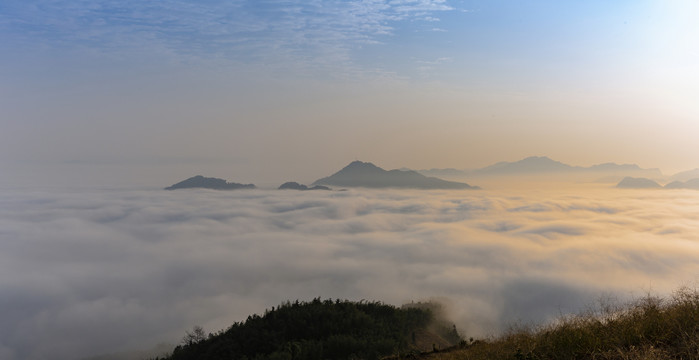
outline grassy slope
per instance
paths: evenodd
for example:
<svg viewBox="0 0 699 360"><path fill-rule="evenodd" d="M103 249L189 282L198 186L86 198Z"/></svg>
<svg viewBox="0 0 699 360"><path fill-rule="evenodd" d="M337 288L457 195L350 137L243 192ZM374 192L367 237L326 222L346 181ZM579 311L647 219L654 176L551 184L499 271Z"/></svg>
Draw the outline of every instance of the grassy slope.
<svg viewBox="0 0 699 360"><path fill-rule="evenodd" d="M514 329L497 338L464 343L460 347L437 353L423 354L421 358L434 360L479 359L658 359L699 359L699 292L695 290L681 289L668 299L661 299L650 296L628 305L619 307L603 306L600 310L560 319L556 323L535 328Z"/></svg>

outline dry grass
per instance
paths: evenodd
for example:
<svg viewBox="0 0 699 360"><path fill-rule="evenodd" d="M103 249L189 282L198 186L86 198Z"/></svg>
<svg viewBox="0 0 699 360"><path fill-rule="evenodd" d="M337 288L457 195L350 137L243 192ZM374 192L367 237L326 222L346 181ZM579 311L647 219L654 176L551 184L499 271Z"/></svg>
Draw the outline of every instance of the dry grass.
<svg viewBox="0 0 699 360"><path fill-rule="evenodd" d="M564 317L552 324L531 328L517 328L509 331L498 338L477 341L450 351L422 355L421 357L438 360L491 359L537 360L556 359L625 360L682 359L699 359L699 291L686 288L681 288L669 300L648 296L625 306L613 306L606 304L599 309L578 315Z"/></svg>

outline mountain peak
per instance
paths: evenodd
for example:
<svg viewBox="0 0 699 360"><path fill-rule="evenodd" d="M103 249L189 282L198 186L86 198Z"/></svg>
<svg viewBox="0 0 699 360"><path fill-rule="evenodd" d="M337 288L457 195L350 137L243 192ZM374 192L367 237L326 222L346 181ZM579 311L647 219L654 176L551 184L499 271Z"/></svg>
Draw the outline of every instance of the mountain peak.
<svg viewBox="0 0 699 360"><path fill-rule="evenodd" d="M335 174L318 180L312 184L318 185L345 186L350 187L355 186L359 187L378 188L394 187L403 188L444 189L470 189L474 187L464 183L453 182L431 177L427 177L411 170L393 170L387 171L369 162L353 161Z"/></svg>
<svg viewBox="0 0 699 360"><path fill-rule="evenodd" d="M364 169L369 170L382 169L370 162L364 162L357 160L355 160L342 169L343 170L349 169L353 170Z"/></svg>
<svg viewBox="0 0 699 360"><path fill-rule="evenodd" d="M555 162L557 163L558 161L553 160L550 158L546 156L530 156L518 161L521 162Z"/></svg>
<svg viewBox="0 0 699 360"><path fill-rule="evenodd" d="M556 172L573 169L573 167L545 156L531 156L515 162L500 162L490 166L478 170L478 172L485 174L500 174L523 173L550 172Z"/></svg>
<svg viewBox="0 0 699 360"><path fill-rule="evenodd" d="M563 165L567 167L570 166L559 161L554 160L546 156L530 156L514 163L529 164L534 164L547 165L558 166Z"/></svg>

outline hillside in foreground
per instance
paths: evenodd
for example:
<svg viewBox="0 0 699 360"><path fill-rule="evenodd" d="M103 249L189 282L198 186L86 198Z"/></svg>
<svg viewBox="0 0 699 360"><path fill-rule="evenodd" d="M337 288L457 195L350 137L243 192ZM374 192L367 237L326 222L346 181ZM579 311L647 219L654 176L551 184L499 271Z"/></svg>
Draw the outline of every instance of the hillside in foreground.
<svg viewBox="0 0 699 360"><path fill-rule="evenodd" d="M378 302L359 302L323 300L317 298L310 302L288 302L265 312L263 316L255 315L249 316L246 321L238 323L216 334L205 334L202 328L196 327L185 336L181 345L175 348L172 354L161 360L200 359L286 359L290 360L315 359L376 359L400 353L415 352L448 347L458 343L460 338L454 327L438 320L436 315L437 305L419 303L398 308Z"/></svg>
<svg viewBox="0 0 699 360"><path fill-rule="evenodd" d="M649 296L625 305L608 303L582 314L564 316L549 324L527 327L516 327L497 337L462 340L456 330L443 321L436 321L434 304L404 305L401 309L380 303L337 301L315 299L307 303L286 303L260 316L255 315L217 334L189 333L171 356L159 360L173 359L376 359L470 360L503 359L512 360L539 359L620 360L699 359L699 291L683 288L667 299Z"/></svg>

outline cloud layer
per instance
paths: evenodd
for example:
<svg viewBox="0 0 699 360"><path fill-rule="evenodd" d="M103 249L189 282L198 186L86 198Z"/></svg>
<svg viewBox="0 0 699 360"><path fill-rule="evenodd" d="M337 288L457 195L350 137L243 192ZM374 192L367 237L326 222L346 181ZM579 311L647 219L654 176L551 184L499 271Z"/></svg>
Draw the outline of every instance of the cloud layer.
<svg viewBox="0 0 699 360"><path fill-rule="evenodd" d="M148 348L162 341L175 342L195 323L213 332L286 300L323 297L378 300L393 304L436 298L451 303L451 316L467 337L494 333L517 321L544 321L562 313L577 311L604 296L628 297L648 291L667 292L683 284L692 284L699 273L699 200L695 191L643 192L600 189L580 192L390 191L303 192L264 190L222 192L201 190L169 192L161 191L3 192L0 198L0 307L4 315L0 331L0 357L4 359L68 359L135 348Z"/></svg>

